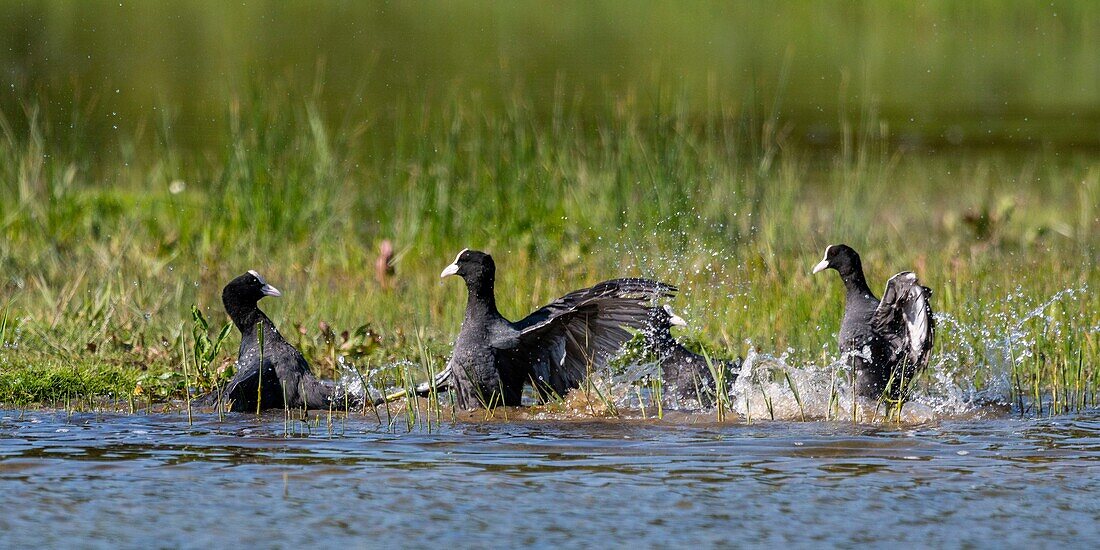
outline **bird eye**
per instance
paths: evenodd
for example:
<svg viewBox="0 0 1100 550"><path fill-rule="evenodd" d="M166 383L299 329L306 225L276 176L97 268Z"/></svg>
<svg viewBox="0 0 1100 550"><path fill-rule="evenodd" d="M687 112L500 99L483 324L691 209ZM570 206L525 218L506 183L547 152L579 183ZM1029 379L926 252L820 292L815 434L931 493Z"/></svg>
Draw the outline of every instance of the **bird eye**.
<svg viewBox="0 0 1100 550"><path fill-rule="evenodd" d="M262 276L255 270L249 270L248 273L252 275L258 283L262 285L266 284L266 282Z"/></svg>

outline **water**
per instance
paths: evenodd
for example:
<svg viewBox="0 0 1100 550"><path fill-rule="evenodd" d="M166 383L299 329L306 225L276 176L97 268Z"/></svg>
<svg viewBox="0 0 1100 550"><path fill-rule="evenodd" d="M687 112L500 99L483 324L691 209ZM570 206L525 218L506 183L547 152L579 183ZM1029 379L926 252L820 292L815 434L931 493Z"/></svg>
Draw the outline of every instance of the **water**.
<svg viewBox="0 0 1100 550"><path fill-rule="evenodd" d="M185 414L103 414L0 410L0 542L0 547L222 547L228 542L250 546L519 546L783 546L806 547L898 544L923 547L1079 545L1100 535L1100 413L1090 392L1081 413L1042 419L1026 396L1013 400L1008 377L1042 337L1059 337L1062 324L1048 313L1052 305L1087 292L1082 286L1031 300L1015 295L1016 310L991 313L992 325L968 325L946 315L938 318L951 351L938 354L897 423L885 421L875 402L853 403L840 356L808 362L792 349L772 355L749 346L740 376L729 389L730 422L717 422L717 413L687 410L693 403L667 403L660 421L652 393L634 385L657 372L655 365L629 365L617 376L595 380L607 398L576 392L553 407L500 411L490 420L483 411L429 426L397 419L387 426L372 414L285 422L280 412L263 416L198 414L190 425ZM366 383L341 360L344 387L353 395L391 391ZM984 385L974 386L972 373L981 372Z"/></svg>
<svg viewBox="0 0 1100 550"><path fill-rule="evenodd" d="M387 432L370 416L320 423L309 436L286 437L282 416L198 416L190 427L184 414L128 415L0 411L0 546L168 546L203 547L258 544L293 547L453 545L459 547L520 544L542 546L786 545L803 546L897 543L933 547L996 543L1007 547L1077 545L1100 536L1100 412L1045 419L957 419L917 425L863 425L840 422L766 422L716 424L707 417L684 414L662 422L631 420L557 420L465 421L404 433Z"/></svg>

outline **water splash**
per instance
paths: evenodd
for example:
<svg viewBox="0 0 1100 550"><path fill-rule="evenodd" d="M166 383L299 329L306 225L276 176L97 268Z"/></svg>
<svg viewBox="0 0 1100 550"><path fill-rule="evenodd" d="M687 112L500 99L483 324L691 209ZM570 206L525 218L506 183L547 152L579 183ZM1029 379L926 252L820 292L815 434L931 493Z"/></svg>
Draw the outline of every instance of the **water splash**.
<svg viewBox="0 0 1100 550"><path fill-rule="evenodd" d="M383 364L379 366L362 370L347 360L343 355L337 358L337 364L340 374L339 379L335 381L338 399L344 399L345 394L349 401L356 406L360 406L364 403L374 402L383 397L406 388L402 383L402 379L411 373L415 376L419 369L419 364L409 360L401 360ZM414 385L421 380L406 380L405 382Z"/></svg>
<svg viewBox="0 0 1100 550"><path fill-rule="evenodd" d="M374 379L373 372L362 373L341 354L337 359L337 366L341 376L335 382L337 388L336 395L336 400L341 400L346 396L349 402L360 404L365 402L365 398L371 395L368 380Z"/></svg>
<svg viewBox="0 0 1100 550"><path fill-rule="evenodd" d="M855 396L852 388L847 355L832 357L823 352L819 361L798 360L803 355L790 348L777 355L758 350L751 342L739 376L729 388L728 395L732 410L743 419L808 420L853 420L863 422L895 417L905 422L922 422L955 417L971 417L987 413L1002 414L1013 406L1012 372L1033 358L1035 347L1040 338L1062 338L1079 319L1056 316L1050 312L1054 305L1078 299L1088 293L1086 285L1061 290L1040 301L1032 300L1019 289L1003 301L1010 306L993 313L983 306L964 314L983 321L968 323L946 313L936 314L938 343L927 371L917 378L911 400L899 413L887 410L881 403ZM608 379L608 386L614 388L617 404L622 407L656 407L654 392L650 388L651 381L661 375L655 361L627 365L618 373ZM678 400L669 393L662 396L662 405L669 410L699 410L696 400ZM853 355L868 357L868 350Z"/></svg>
<svg viewBox="0 0 1100 550"><path fill-rule="evenodd" d="M971 316L986 319L981 323L965 323L946 313L937 313L937 348L944 351L935 354L929 369L932 376L923 391L915 396L916 400L937 410L949 413L963 413L988 405L1009 406L1013 398L1012 376L1014 371L1034 359L1034 350L1040 338L1059 339L1064 337L1075 319L1070 318L1060 321L1050 311L1055 304L1078 299L1087 293L1087 285L1060 290L1037 304L1019 288L1004 298L1005 309L993 312L984 306L979 310L983 315L974 315L975 311L966 311ZM1022 307L1022 311L1008 306L1017 304Z"/></svg>
<svg viewBox="0 0 1100 550"><path fill-rule="evenodd" d="M1013 404L1013 371L1034 358L1033 351L1040 339L1055 339L1079 334L1080 330L1099 332L1082 313L1055 315L1052 310L1056 304L1077 300L1087 295L1087 285L1060 290L1042 300L1033 298L1019 287L998 300L968 305L951 313L937 312L937 340L928 369L917 379L911 401L900 411L902 421L919 422L952 417L968 417L991 410L999 414ZM836 346L831 337L820 351L788 349L776 354L764 351L749 343L741 374L728 389L730 409L744 419L813 420L850 420L865 421L884 418L886 411L877 403L854 396L846 357L829 354ZM599 239L623 258L622 268L676 280L688 280L707 285L707 292L724 292L726 300L745 300L752 292L751 283L739 275L743 268L732 251L715 250L696 233L669 229L682 250L690 250L690 260L673 261L651 251L648 244L611 235ZM618 408L655 410L657 398L651 381L660 377L660 367L651 360L624 365L618 372L601 376L595 383L610 392L609 398ZM418 365L404 360L368 370L362 376L341 358L339 385L355 398L373 398L394 389L378 386L383 374L406 371L419 372ZM661 406L669 410L696 411L702 408L696 400L680 400L668 393L660 394ZM620 234L637 234L633 226L623 225Z"/></svg>

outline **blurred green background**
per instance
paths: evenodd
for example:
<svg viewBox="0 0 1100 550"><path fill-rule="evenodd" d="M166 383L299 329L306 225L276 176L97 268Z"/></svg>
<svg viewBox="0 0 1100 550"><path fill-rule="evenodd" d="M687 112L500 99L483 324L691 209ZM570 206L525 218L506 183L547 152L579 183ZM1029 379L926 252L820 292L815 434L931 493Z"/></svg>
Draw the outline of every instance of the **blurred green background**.
<svg viewBox="0 0 1100 550"><path fill-rule="evenodd" d="M0 105L5 111L35 103L49 124L64 127L108 150L139 128L166 121L177 147L202 148L224 145L228 103L263 93L315 96L326 120L384 120L414 111L436 109L456 94L476 99L488 109L504 109L519 93L540 116L551 117L555 104L596 112L617 104L656 117L671 100L686 102L693 117L723 116L783 120L791 143L830 147L843 140L843 124L886 124L890 138L906 145L941 149L960 146L1100 146L1100 4L1091 1L745 2L462 2L290 1L68 2L6 0L0 5Z"/></svg>

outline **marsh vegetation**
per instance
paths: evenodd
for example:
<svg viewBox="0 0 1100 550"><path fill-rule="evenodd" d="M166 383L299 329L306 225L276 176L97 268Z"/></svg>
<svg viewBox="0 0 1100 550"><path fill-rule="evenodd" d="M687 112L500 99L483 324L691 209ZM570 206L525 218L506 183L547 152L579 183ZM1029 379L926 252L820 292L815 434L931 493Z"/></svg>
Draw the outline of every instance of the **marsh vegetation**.
<svg viewBox="0 0 1100 550"><path fill-rule="evenodd" d="M1100 275L1095 267L1100 205L1095 108L1098 48L1082 27L1096 9L1091 3L987 5L985 10L934 2L908 8L867 5L740 7L667 13L668 7L639 7L648 17L617 19L607 32L591 33L584 14L566 15L542 6L478 5L455 27L446 8L420 19L412 7L350 4L319 14L307 4L252 5L211 11L174 7L5 6L11 48L0 55L8 80L0 106L0 402L11 405L142 407L212 384L231 365L236 335L219 350L213 345L227 320L217 297L223 283L247 269L261 269L286 295L264 305L322 376L339 378L354 368L380 390L439 371L461 320L463 295L437 282L438 271L464 246L491 251L500 265L499 306L513 317L572 289L624 274L674 282L682 290L673 305L691 323L683 337L715 357L753 356L769 362L767 379L798 391L790 369L833 365L842 294L809 272L827 244L844 241L862 251L870 280L884 281L895 267L913 268L934 292L933 305L942 316L932 371L917 384L975 395L987 390L1023 411L1057 412L1093 405L1100 376ZM382 241L394 243L393 275L375 276ZM212 30L199 56L180 49L197 28ZM165 34L150 37L136 21L164 24ZM542 17L551 21L529 36L520 31ZM757 21L742 33L727 33L737 20Z"/></svg>

